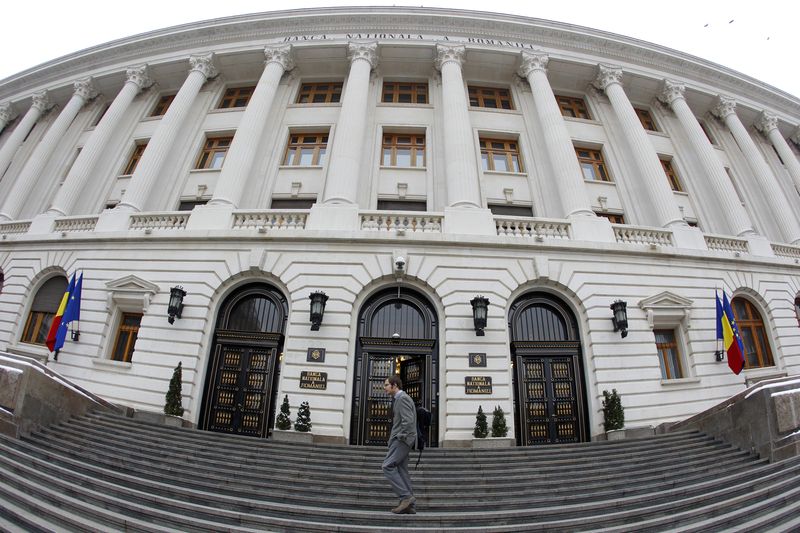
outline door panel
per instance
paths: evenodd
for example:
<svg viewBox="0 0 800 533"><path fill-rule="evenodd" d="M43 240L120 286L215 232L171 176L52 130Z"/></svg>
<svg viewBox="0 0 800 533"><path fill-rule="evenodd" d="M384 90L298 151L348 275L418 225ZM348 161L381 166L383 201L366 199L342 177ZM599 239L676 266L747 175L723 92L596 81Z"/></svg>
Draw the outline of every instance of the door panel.
<svg viewBox="0 0 800 533"><path fill-rule="evenodd" d="M425 384L424 360L417 358L415 359L407 359L400 362L400 376L404 385L403 389L414 401L417 407L426 405Z"/></svg>
<svg viewBox="0 0 800 533"><path fill-rule="evenodd" d="M519 391L519 403L521 430L521 441L522 445L576 442L581 441L582 414L579 408L579 392L575 374L576 356L518 356L517 361L517 387Z"/></svg>
<svg viewBox="0 0 800 533"><path fill-rule="evenodd" d="M367 367L365 384L366 388L363 419L365 421L360 441L366 445L387 445L392 423L391 414L391 398L386 393L383 386L386 378L394 373L394 355L385 355L369 354L365 359Z"/></svg>

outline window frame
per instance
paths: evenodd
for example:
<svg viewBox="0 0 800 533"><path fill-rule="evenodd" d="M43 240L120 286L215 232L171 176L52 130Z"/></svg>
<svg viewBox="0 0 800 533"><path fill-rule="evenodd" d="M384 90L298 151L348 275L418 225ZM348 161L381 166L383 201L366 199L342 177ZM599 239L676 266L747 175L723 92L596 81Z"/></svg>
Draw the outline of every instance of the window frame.
<svg viewBox="0 0 800 533"><path fill-rule="evenodd" d="M610 183L614 182L608 169L608 166L605 160L602 149L587 148L579 146L574 146L575 154L580 168L582 176L585 181L604 182ZM584 164L591 166L594 178L587 178L585 170ZM581 156L580 151L588 152L590 155L586 156ZM591 157L592 154L595 154L599 157Z"/></svg>
<svg viewBox="0 0 800 533"><path fill-rule="evenodd" d="M522 159L519 139L507 139L484 136L479 136L479 150L481 161L481 167L484 172L501 172L517 174L525 174L525 167ZM494 155L500 153L504 154L506 162L506 169L495 169L494 164L495 160ZM501 149L494 146L494 143L501 143L505 146ZM515 154L517 166L516 170L507 170L515 168L514 161ZM510 143L516 145L516 148L509 147Z"/></svg>
<svg viewBox="0 0 800 533"><path fill-rule="evenodd" d="M624 217L624 213L613 213L606 211L596 211L595 213L598 217L602 217L608 219L611 224L627 224Z"/></svg>
<svg viewBox="0 0 800 533"><path fill-rule="evenodd" d="M656 132L660 132L658 125L649 109L635 107L634 109L637 116L643 128L647 131Z"/></svg>
<svg viewBox="0 0 800 533"><path fill-rule="evenodd" d="M475 85L470 84L468 87L468 97L470 108L493 109L511 111L517 110L515 109L512 92L510 88L495 87ZM492 106L486 106L484 101L491 98L495 100L498 105ZM508 105L508 108L502 105L505 101ZM503 96L501 92L507 93Z"/></svg>
<svg viewBox="0 0 800 533"><path fill-rule="evenodd" d="M672 160L670 159L659 157L659 160L672 190L672 191L677 192L685 192L681 184L679 177L672 164Z"/></svg>
<svg viewBox="0 0 800 533"><path fill-rule="evenodd" d="M282 160L282 166L287 167L316 167L323 166L327 155L327 146L329 142L329 132L316 131L310 132L290 132L288 136L286 148ZM302 164L303 153L302 151L304 147L312 147L312 162L309 164ZM316 139L313 143L301 142L299 140L313 135ZM292 141L296 137L299 141Z"/></svg>
<svg viewBox="0 0 800 533"><path fill-rule="evenodd" d="M246 108L255 91L256 87L255 85L245 85L243 86L229 87L225 89L217 105L216 109L235 109ZM242 91L249 91L243 95Z"/></svg>
<svg viewBox="0 0 800 533"><path fill-rule="evenodd" d="M127 163L121 175L125 176L132 175L135 171L148 144L149 138L147 141L136 143L132 152L131 153Z"/></svg>
<svg viewBox="0 0 800 533"><path fill-rule="evenodd" d="M736 296L731 299L730 305L733 311L734 317L743 342L744 352L743 356L745 360L744 369L755 369L775 367L776 365L767 330L762 314L756 305L748 299L741 296ZM755 355L759 364L754 366L750 364L747 349L747 344L744 342L746 329L750 331L755 349ZM748 313L749 317L743 317L739 315L738 302L744 302L745 309ZM762 347L766 348L766 354L762 353ZM766 360L770 364L765 364Z"/></svg>
<svg viewBox="0 0 800 533"><path fill-rule="evenodd" d="M427 166L426 133L400 133L384 131L382 136L381 153L381 167L425 169ZM399 150L407 150L409 151L409 165L398 164L397 158ZM399 139L406 138L410 139L408 143L398 143ZM421 164L416 164L421 153ZM390 158L387 164L387 154Z"/></svg>
<svg viewBox="0 0 800 533"><path fill-rule="evenodd" d="M39 285L33 294L31 302L21 334L19 342L39 346L46 346L46 338L64 294L68 288L69 282L65 276L61 275L55 275L47 278ZM54 280L61 278L63 288L56 294L57 300L54 310L33 310L37 307L37 299L46 285ZM40 342L36 341L41 338Z"/></svg>
<svg viewBox="0 0 800 533"><path fill-rule="evenodd" d="M584 120L593 120L593 118L588 105L584 97L578 97L556 94L555 97L562 116L566 118L572 118ZM572 114L565 113L568 109Z"/></svg>
<svg viewBox="0 0 800 533"><path fill-rule="evenodd" d="M158 100L148 116L149 117L163 117L169 109L177 94L178 93L167 93L159 96Z"/></svg>
<svg viewBox="0 0 800 533"><path fill-rule="evenodd" d="M217 135L206 137L205 142L195 164L194 170L220 170L224 164L227 154L233 139L233 135ZM222 154L222 159L218 159L218 154ZM218 167L215 163L219 161Z"/></svg>
<svg viewBox="0 0 800 533"><path fill-rule="evenodd" d="M653 330L657 352L659 356L659 360L662 378L664 380L669 380L682 379L686 378L686 374L683 368L683 364L678 333L675 328L659 328ZM659 334L663 335L667 334L671 336L671 341L659 343L658 338ZM674 376L670 376L672 367L669 363L673 363L679 375ZM669 352L670 348L675 351L671 356Z"/></svg>
<svg viewBox="0 0 800 533"><path fill-rule="evenodd" d="M384 104L411 105L426 105L430 104L430 92L428 82L384 81L382 86L380 103ZM406 94L410 96L410 101L406 102L399 101L399 96ZM420 96L424 96L425 102L418 101ZM410 86L408 90L401 89L401 86ZM386 100L386 96L390 96L391 100Z"/></svg>
<svg viewBox="0 0 800 533"><path fill-rule="evenodd" d="M117 322L115 338L110 355L110 360L125 363L131 363L133 354L135 350L135 345L138 338L138 333L141 328L141 321L143 317L143 313L125 311L121 311ZM123 333L129 333L126 340L126 345L122 354L122 358L117 357L118 348ZM138 318L138 323L134 326L129 326L125 324L126 317L133 317Z"/></svg>
<svg viewBox="0 0 800 533"><path fill-rule="evenodd" d="M310 105L333 104L340 104L343 92L343 82L339 81L318 81L313 82L301 82L299 85L297 95L294 101L294 105ZM318 94L325 95L325 101L321 102L315 102L314 97ZM308 102L300 102L304 95L308 96ZM326 85L331 86L324 90L319 89L318 86ZM308 90L303 88L307 86L311 87Z"/></svg>

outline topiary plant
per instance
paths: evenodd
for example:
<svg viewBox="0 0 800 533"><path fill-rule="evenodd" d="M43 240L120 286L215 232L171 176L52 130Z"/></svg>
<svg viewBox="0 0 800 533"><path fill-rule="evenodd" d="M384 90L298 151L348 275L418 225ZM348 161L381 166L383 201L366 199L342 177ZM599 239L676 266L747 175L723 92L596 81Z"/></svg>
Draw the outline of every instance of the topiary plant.
<svg viewBox="0 0 800 533"><path fill-rule="evenodd" d="M276 428L280 430L290 430L292 426L290 415L290 410L288 398L286 394L280 408L280 412L277 417L276 422Z"/></svg>
<svg viewBox="0 0 800 533"><path fill-rule="evenodd" d="M182 406L182 364L180 361L178 365L174 370L173 375L170 381L168 390L166 394L166 400L164 408L164 414L182 417L184 413L184 409Z"/></svg>
<svg viewBox="0 0 800 533"><path fill-rule="evenodd" d="M302 402L299 408L297 418L294 425L295 430L299 432L309 432L312 426L311 420L310 409L309 403L306 401Z"/></svg>
<svg viewBox="0 0 800 533"><path fill-rule="evenodd" d="M604 399L602 403L603 408L604 424L605 431L618 430L624 428L624 411L619 394L614 388L610 394L607 390L603 390Z"/></svg>
<svg viewBox="0 0 800 533"><path fill-rule="evenodd" d="M486 438L488 434L487 419L485 414L482 409L480 405L476 417L476 421L473 434L476 438Z"/></svg>
<svg viewBox="0 0 800 533"><path fill-rule="evenodd" d="M493 410L493 415L491 435L493 437L507 437L508 430L503 410L499 405Z"/></svg>

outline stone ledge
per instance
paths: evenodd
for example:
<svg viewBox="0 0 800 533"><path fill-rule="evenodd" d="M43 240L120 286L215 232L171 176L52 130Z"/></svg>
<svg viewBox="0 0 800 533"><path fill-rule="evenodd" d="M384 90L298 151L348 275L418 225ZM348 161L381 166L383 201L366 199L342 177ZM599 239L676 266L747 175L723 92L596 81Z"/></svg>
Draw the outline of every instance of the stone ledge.
<svg viewBox="0 0 800 533"><path fill-rule="evenodd" d="M301 432L289 430L281 430L273 429L271 435L272 439L277 442L302 443L311 444L315 442L315 437L313 433L309 432Z"/></svg>

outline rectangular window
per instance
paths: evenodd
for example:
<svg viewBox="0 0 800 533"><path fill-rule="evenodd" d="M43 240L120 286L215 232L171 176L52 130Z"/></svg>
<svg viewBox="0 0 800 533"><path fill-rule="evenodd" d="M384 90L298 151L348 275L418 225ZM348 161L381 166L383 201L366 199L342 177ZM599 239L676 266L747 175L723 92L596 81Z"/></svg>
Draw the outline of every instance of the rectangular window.
<svg viewBox="0 0 800 533"><path fill-rule="evenodd" d="M207 204L208 200L189 200L183 201L183 200L179 202L178 211L193 211L194 207Z"/></svg>
<svg viewBox="0 0 800 533"><path fill-rule="evenodd" d="M389 103L428 104L428 83L384 82L382 94L382 102Z"/></svg>
<svg viewBox="0 0 800 533"><path fill-rule="evenodd" d="M636 108L635 107L635 111L644 129L650 131L659 131L656 126L656 124L649 111L644 109Z"/></svg>
<svg viewBox="0 0 800 533"><path fill-rule="evenodd" d="M136 145L131 155L123 173L123 175L132 175L136 168L147 146L147 142Z"/></svg>
<svg viewBox="0 0 800 533"><path fill-rule="evenodd" d="M610 182L611 180L607 171L601 150L597 150L575 147L576 155L585 180L594 181L601 181Z"/></svg>
<svg viewBox="0 0 800 533"><path fill-rule="evenodd" d="M227 88L218 106L219 109L237 108L246 107L255 89L255 86L250 86L246 87Z"/></svg>
<svg viewBox="0 0 800 533"><path fill-rule="evenodd" d="M161 96L155 107L149 116L152 117L163 116L169 108L176 95L174 94Z"/></svg>
<svg viewBox="0 0 800 533"><path fill-rule="evenodd" d="M488 108L513 110L514 108L509 89L504 89L488 87L470 86L468 88L470 106Z"/></svg>
<svg viewBox="0 0 800 533"><path fill-rule="evenodd" d="M524 171L521 162L521 158L519 152L518 142L499 139L490 139L480 138L480 145L483 170L520 173Z"/></svg>
<svg viewBox="0 0 800 533"><path fill-rule="evenodd" d="M214 137L208 138L195 166L196 169L218 169L222 167L226 155L233 137Z"/></svg>
<svg viewBox="0 0 800 533"><path fill-rule="evenodd" d="M591 119L584 98L572 97L557 95L555 96L562 114L561 116L585 119Z"/></svg>
<svg viewBox="0 0 800 533"><path fill-rule="evenodd" d="M21 342L35 344L44 345L50 328L55 315L53 312L31 311L22 334Z"/></svg>
<svg viewBox="0 0 800 533"><path fill-rule="evenodd" d="M384 134L382 152L382 165L394 167L425 167L425 134Z"/></svg>
<svg viewBox="0 0 800 533"><path fill-rule="evenodd" d="M532 206L519 206L503 204L489 204L488 207L493 215L506 216L533 217Z"/></svg>
<svg viewBox="0 0 800 533"><path fill-rule="evenodd" d="M342 82L321 82L317 83L306 83L301 85L297 98L296 103L301 104L334 103L340 102L343 84Z"/></svg>
<svg viewBox="0 0 800 533"><path fill-rule="evenodd" d="M289 210L292 209L310 209L316 202L316 198L289 198L287 199L273 199L271 203L271 209Z"/></svg>
<svg viewBox="0 0 800 533"><path fill-rule="evenodd" d="M660 159L661 164L670 184L672 191L683 192L683 190L676 174L670 160Z"/></svg>
<svg viewBox="0 0 800 533"><path fill-rule="evenodd" d="M422 212L427 211L427 206L426 201L398 200L378 200L377 205L377 209L383 211L418 211Z"/></svg>
<svg viewBox="0 0 800 533"><path fill-rule="evenodd" d="M662 379L679 379L684 377L676 337L674 330L654 330L655 340L660 362Z"/></svg>
<svg viewBox="0 0 800 533"><path fill-rule="evenodd" d="M304 133L290 135L283 163L283 165L292 166L314 166L323 165L327 147L328 137L328 133Z"/></svg>
<svg viewBox="0 0 800 533"><path fill-rule="evenodd" d="M596 212L596 215L608 219L610 223L615 224L625 224L624 214L617 214L605 212Z"/></svg>
<svg viewBox="0 0 800 533"><path fill-rule="evenodd" d="M135 313L123 313L118 327L117 334L112 353L112 359L116 361L130 362L140 326L141 320L143 315Z"/></svg>

